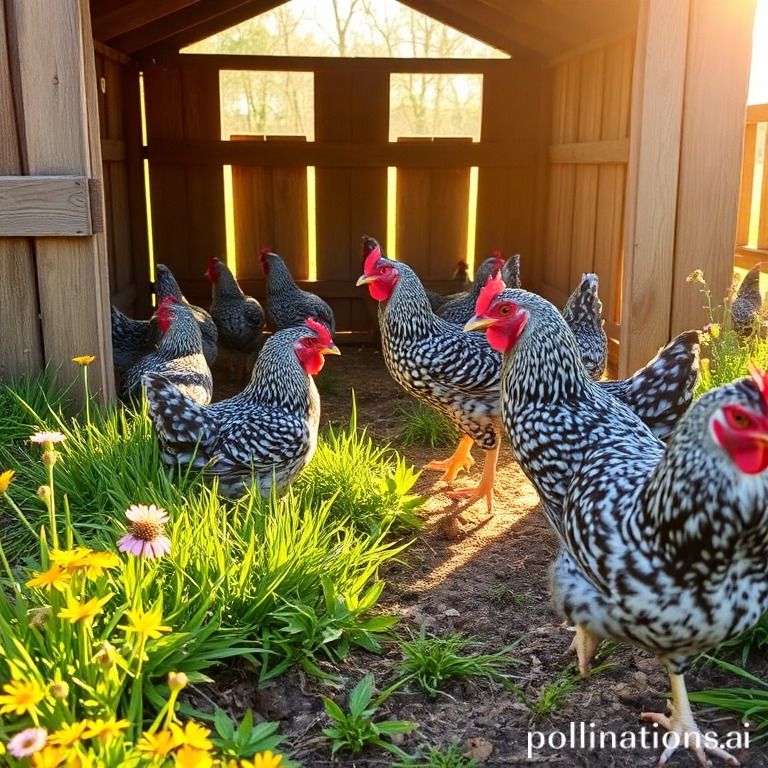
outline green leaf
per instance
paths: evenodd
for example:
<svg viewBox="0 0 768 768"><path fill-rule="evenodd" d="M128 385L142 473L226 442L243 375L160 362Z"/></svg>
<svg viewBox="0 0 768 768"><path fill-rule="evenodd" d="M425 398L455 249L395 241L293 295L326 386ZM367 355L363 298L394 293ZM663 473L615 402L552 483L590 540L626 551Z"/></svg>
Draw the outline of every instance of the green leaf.
<svg viewBox="0 0 768 768"><path fill-rule="evenodd" d="M350 712L354 717L359 717L371 701L373 689L373 676L369 674L361 679L350 694L348 703Z"/></svg>

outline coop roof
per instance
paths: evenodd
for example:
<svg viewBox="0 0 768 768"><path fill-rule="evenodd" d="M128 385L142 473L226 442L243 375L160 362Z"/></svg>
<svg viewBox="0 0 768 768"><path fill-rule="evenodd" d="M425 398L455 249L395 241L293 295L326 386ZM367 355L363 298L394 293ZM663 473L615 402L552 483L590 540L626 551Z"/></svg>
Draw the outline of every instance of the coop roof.
<svg viewBox="0 0 768 768"><path fill-rule="evenodd" d="M399 0L404 4L475 38L519 58L531 60L551 59L582 44L632 27L637 11L637 0L492 0ZM91 0L94 38L129 55L140 55L177 50L283 4L289 0Z"/></svg>

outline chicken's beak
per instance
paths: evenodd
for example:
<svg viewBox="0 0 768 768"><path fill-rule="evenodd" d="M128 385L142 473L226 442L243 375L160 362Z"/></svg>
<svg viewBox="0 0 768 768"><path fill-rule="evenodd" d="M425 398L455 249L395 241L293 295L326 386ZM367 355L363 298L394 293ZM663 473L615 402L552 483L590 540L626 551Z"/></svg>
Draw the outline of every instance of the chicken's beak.
<svg viewBox="0 0 768 768"><path fill-rule="evenodd" d="M373 282L378 278L374 275L368 275L362 274L358 279L356 283L357 287L369 284Z"/></svg>
<svg viewBox="0 0 768 768"><path fill-rule="evenodd" d="M491 318L478 316L474 316L464 325L463 330L467 332L484 329L494 324L495 320Z"/></svg>
<svg viewBox="0 0 768 768"><path fill-rule="evenodd" d="M337 356L341 355L339 348L334 344L320 349L320 354L324 355L328 355L328 354Z"/></svg>

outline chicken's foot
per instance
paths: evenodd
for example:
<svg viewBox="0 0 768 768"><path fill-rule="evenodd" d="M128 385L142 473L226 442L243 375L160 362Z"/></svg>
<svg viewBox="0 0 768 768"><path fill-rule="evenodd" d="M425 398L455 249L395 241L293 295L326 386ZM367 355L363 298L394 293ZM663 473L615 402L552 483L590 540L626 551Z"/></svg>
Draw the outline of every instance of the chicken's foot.
<svg viewBox="0 0 768 768"><path fill-rule="evenodd" d="M672 692L672 701L668 702L669 716L661 713L647 712L640 715L641 719L647 722L654 723L677 736L663 752L658 762L658 768L666 766L669 759L679 747L691 749L700 767L709 768L711 764L706 754L720 758L729 766L736 768L741 764L736 758L712 742L702 734L693 716L683 675L669 673Z"/></svg>
<svg viewBox="0 0 768 768"><path fill-rule="evenodd" d="M441 471L444 473L441 479L449 483L453 481L461 470L468 470L474 465L475 461L471 455L471 449L474 442L470 436L463 435L453 455L447 459L443 460L432 461L425 465L424 469L429 470Z"/></svg>
<svg viewBox="0 0 768 768"><path fill-rule="evenodd" d="M577 656L579 672L582 678L586 678L590 676L592 668L592 660L601 642L601 638L592 632L584 625L577 624L575 628L575 636L569 648L569 652L575 652Z"/></svg>
<svg viewBox="0 0 768 768"><path fill-rule="evenodd" d="M493 489L495 480L496 470L500 446L498 441L496 446L486 453L482 477L478 485L456 490L448 493L448 497L459 499L467 499L470 505L482 498L486 500L488 516L492 515L493 501Z"/></svg>

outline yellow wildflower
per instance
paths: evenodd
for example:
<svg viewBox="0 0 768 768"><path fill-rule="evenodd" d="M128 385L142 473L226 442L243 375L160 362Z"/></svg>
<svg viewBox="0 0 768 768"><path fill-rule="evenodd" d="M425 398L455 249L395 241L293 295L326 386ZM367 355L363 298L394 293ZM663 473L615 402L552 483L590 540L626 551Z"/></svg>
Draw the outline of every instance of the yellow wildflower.
<svg viewBox="0 0 768 768"><path fill-rule="evenodd" d="M58 565L53 565L46 571L36 573L33 578L27 581L26 585L30 587L49 588L53 588L59 591L63 591L70 581L70 575L65 569Z"/></svg>
<svg viewBox="0 0 768 768"><path fill-rule="evenodd" d="M158 607L146 612L141 609L125 611L130 623L127 625L119 625L119 628L123 629L128 633L134 633L139 635L143 638L157 639L165 632L170 632L172 627L162 625L162 610Z"/></svg>
<svg viewBox="0 0 768 768"><path fill-rule="evenodd" d="M93 552L85 547L76 547L76 548L63 550L55 549L50 551L49 555L51 562L70 571L76 570L84 565L84 560Z"/></svg>
<svg viewBox="0 0 768 768"><path fill-rule="evenodd" d="M711 337L715 339L719 338L720 334L720 325L716 323L711 323L707 329Z"/></svg>
<svg viewBox="0 0 768 768"><path fill-rule="evenodd" d="M51 695L56 699L65 699L68 697L70 690L68 683L65 681L60 681L52 684L49 688Z"/></svg>
<svg viewBox="0 0 768 768"><path fill-rule="evenodd" d="M123 719L118 721L113 717L107 720L98 719L94 721L87 721L88 727L82 738L97 738L103 742L111 738L120 736L122 731L126 729L130 726L130 721Z"/></svg>
<svg viewBox="0 0 768 768"><path fill-rule="evenodd" d="M187 686L189 679L185 672L170 672L168 675L168 684L171 691L178 692Z"/></svg>
<svg viewBox="0 0 768 768"><path fill-rule="evenodd" d="M39 710L37 705L46 698L46 689L35 680L15 680L2 686L4 693L0 695L0 714L14 714L18 716L26 714L37 715Z"/></svg>
<svg viewBox="0 0 768 768"><path fill-rule="evenodd" d="M173 722L170 726L176 737L179 744L183 744L198 750L211 750L214 744L207 738L210 734L210 730L199 724L190 720L185 724L183 729L178 725Z"/></svg>
<svg viewBox="0 0 768 768"><path fill-rule="evenodd" d="M210 755L205 751L196 749L188 745L183 745L175 754L175 764L176 768L211 768L213 761Z"/></svg>
<svg viewBox="0 0 768 768"><path fill-rule="evenodd" d="M57 768L65 764L68 756L67 751L61 747L51 746L45 746L43 750L32 755L31 760L31 765L35 768Z"/></svg>
<svg viewBox="0 0 768 768"><path fill-rule="evenodd" d="M137 750L149 756L156 757L165 757L180 744L175 735L171 730L165 729L153 734L148 732L143 735L136 746Z"/></svg>
<svg viewBox="0 0 768 768"><path fill-rule="evenodd" d="M88 721L81 721L62 726L59 730L51 734L49 738L49 744L57 746L68 747L72 746L81 740L89 725Z"/></svg>
<svg viewBox="0 0 768 768"><path fill-rule="evenodd" d="M282 755L278 754L274 754L268 750L254 755L254 756L252 761L243 760L241 763L242 768L279 768L282 762Z"/></svg>
<svg viewBox="0 0 768 768"><path fill-rule="evenodd" d="M95 361L96 357L92 355L80 355L72 358L72 362L82 366L87 366Z"/></svg>
<svg viewBox="0 0 768 768"><path fill-rule="evenodd" d="M15 474L15 470L8 470L0 473L0 493L5 493L7 490Z"/></svg>
<svg viewBox="0 0 768 768"><path fill-rule="evenodd" d="M59 612L58 617L67 620L71 623L76 623L80 621L90 621L102 612L102 607L111 599L111 595L109 594L101 598L94 598L83 603L74 598L67 596L67 607L63 609Z"/></svg>

